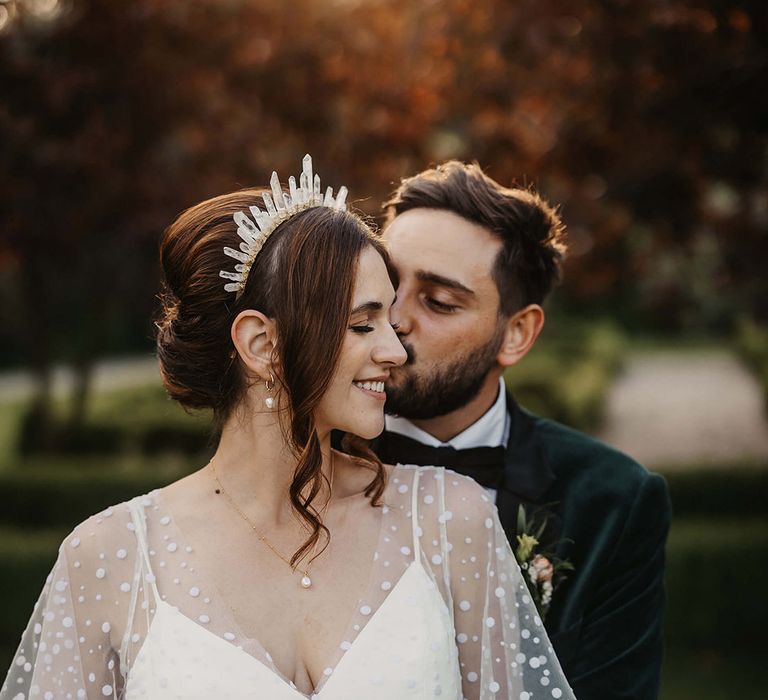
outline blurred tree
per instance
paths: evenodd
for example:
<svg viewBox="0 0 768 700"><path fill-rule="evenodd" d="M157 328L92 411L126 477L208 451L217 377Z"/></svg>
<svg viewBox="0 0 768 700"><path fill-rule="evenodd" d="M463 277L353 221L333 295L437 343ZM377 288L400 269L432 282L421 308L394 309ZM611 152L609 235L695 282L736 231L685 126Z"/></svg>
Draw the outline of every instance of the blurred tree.
<svg viewBox="0 0 768 700"><path fill-rule="evenodd" d="M768 315L768 284L761 265L768 257L768 98L766 91L768 8L762 0L648 0L575 0L566 8L553 0L332 0L199 0L133 0L0 0L0 187L0 290L7 299L0 309L4 336L39 377L39 425L44 426L51 362L64 360L78 368L78 387L72 402L71 425L81 421L93 358L122 344L128 334L151 336L150 318L157 286L156 240L179 210L207 196L265 181L271 168L292 173L304 151L312 152L326 181L349 184L360 208L373 215L398 178L450 157L478 159L497 180L531 182L562 207L571 235L573 253L561 301L571 309L603 305L658 329L723 329L738 310L764 320Z"/></svg>
<svg viewBox="0 0 768 700"><path fill-rule="evenodd" d="M768 6L760 1L668 0L634 3L619 0L581 0L564 6L551 0L472 3L454 0L445 15L449 18L450 56L460 78L443 107L456 134L457 156L478 158L501 181L527 175L561 205L570 226L573 254L564 292L574 309L606 300L645 311L645 324L659 328L716 330L731 322L737 308L768 321L768 280L760 268L768 256L768 96L763 86L768 82Z"/></svg>

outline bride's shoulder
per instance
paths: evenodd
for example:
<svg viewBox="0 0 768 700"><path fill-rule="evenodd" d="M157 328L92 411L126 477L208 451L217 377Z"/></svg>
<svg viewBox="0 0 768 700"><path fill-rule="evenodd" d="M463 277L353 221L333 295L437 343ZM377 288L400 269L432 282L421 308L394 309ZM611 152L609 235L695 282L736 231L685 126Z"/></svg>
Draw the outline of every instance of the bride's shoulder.
<svg viewBox="0 0 768 700"><path fill-rule="evenodd" d="M77 562L84 560L98 560L105 562L112 560L123 561L130 558L136 547L137 520L135 513L142 513L144 517L156 507L157 495L155 491L106 507L77 524L61 543L60 552Z"/></svg>
<svg viewBox="0 0 768 700"><path fill-rule="evenodd" d="M438 522L450 523L452 529L463 528L487 527L488 518L492 519L495 512L495 505L483 487L472 479L446 468L430 466L421 467L411 465L406 467L399 465L404 469L409 470L418 493L415 494L418 513L428 519L434 514Z"/></svg>

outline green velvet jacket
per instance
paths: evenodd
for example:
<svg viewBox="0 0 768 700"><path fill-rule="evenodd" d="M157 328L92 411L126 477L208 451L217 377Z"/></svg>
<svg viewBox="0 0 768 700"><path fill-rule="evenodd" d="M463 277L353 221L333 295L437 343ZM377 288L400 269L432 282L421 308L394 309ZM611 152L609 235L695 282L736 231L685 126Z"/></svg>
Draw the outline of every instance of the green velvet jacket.
<svg viewBox="0 0 768 700"><path fill-rule="evenodd" d="M665 597L664 586L665 543L671 521L671 507L665 480L642 467L627 456L582 433L526 412L508 395L507 405L511 418L511 431L497 493L499 516L513 549L516 544L518 506L523 503L528 514L538 509L549 518L543 542L557 543L553 553L576 567L556 591L544 623L567 678L579 700L655 700L659 694ZM384 433L372 447L383 448L388 434Z"/></svg>

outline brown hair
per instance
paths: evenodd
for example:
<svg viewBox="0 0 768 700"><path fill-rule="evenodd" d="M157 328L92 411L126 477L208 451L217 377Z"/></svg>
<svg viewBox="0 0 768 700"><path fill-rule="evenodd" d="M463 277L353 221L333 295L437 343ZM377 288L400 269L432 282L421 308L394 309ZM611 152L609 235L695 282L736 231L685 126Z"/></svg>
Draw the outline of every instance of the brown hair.
<svg viewBox="0 0 768 700"><path fill-rule="evenodd" d="M319 206L300 213L280 225L270 236L254 261L241 297L226 291L219 270L233 268L234 262L222 252L225 245L236 249L240 241L232 215L261 200L262 190L248 189L210 199L183 212L165 232L159 247L164 280L156 339L162 377L167 393L188 409L213 408L215 433L219 433L248 389L247 377L234 356L230 330L234 318L245 308L256 309L275 320L279 339L275 353L275 379L288 400L290 422L282 428L298 459L289 495L293 508L310 526L312 534L290 560L294 566L315 546L321 530L326 534L326 547L331 536L312 504L321 487L322 454L313 416L332 378L348 323L359 254L368 246L375 247L390 268L386 252L369 227L357 215ZM381 462L362 440L350 440L349 449L354 460L375 473L364 494L377 506L385 486L385 473ZM308 496L302 493L309 484Z"/></svg>
<svg viewBox="0 0 768 700"><path fill-rule="evenodd" d="M533 191L519 188L505 188L485 174L477 163L466 164L453 160L403 180L384 206L388 223L397 215L414 208L426 208L450 211L491 231L502 241L503 247L496 259L492 273L500 296L500 312L507 317L530 303L541 303L560 279L562 266L566 254L565 229L555 209Z"/></svg>

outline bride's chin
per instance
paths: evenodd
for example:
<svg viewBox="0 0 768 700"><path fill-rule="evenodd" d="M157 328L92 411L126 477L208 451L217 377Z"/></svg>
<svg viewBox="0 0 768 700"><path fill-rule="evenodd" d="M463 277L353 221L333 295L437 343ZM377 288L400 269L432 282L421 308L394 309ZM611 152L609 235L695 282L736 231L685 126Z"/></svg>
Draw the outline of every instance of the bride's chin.
<svg viewBox="0 0 768 700"><path fill-rule="evenodd" d="M384 421L383 414L381 420L375 423L369 423L365 425L358 425L352 430L346 431L352 433L365 440L372 440L379 436L384 431Z"/></svg>

